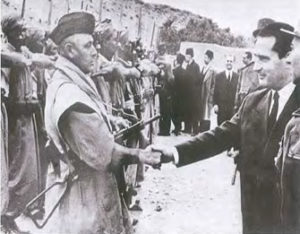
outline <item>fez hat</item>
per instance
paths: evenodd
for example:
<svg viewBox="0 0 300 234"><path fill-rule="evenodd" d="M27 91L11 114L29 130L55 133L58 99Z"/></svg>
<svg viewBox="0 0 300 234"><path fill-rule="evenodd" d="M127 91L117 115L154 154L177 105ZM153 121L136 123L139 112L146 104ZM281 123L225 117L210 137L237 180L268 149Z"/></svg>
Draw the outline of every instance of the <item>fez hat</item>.
<svg viewBox="0 0 300 234"><path fill-rule="evenodd" d="M178 55L177 53L176 61L180 64L182 64L183 63L185 59L184 54L183 56L180 52Z"/></svg>
<svg viewBox="0 0 300 234"><path fill-rule="evenodd" d="M93 15L89 13L85 12L72 12L74 13L70 13L63 16L59 19L58 24L54 29L50 35L50 38L58 45L66 38L74 34L83 33L87 34L91 34L94 32L95 26L95 19Z"/></svg>
<svg viewBox="0 0 300 234"><path fill-rule="evenodd" d="M192 58L194 55L194 53L193 48L187 48L186 50L186 54L191 56Z"/></svg>
<svg viewBox="0 0 300 234"><path fill-rule="evenodd" d="M255 38L261 30L268 25L275 22L273 19L269 18L263 18L259 20L257 24L257 29L252 32L254 33L252 33Z"/></svg>
<svg viewBox="0 0 300 234"><path fill-rule="evenodd" d="M293 36L299 39L300 39L300 22L299 20L297 27L298 28L294 31L281 28L280 30L283 32Z"/></svg>
<svg viewBox="0 0 300 234"><path fill-rule="evenodd" d="M212 60L214 57L214 53L210 50L208 50L204 53Z"/></svg>

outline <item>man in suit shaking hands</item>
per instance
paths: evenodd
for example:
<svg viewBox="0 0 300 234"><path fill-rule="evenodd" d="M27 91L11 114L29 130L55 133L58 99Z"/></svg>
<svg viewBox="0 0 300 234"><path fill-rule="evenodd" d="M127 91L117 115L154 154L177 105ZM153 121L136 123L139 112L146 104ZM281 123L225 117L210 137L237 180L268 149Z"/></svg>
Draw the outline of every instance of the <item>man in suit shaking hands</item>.
<svg viewBox="0 0 300 234"><path fill-rule="evenodd" d="M293 112L298 108L297 99L297 93L300 87L293 84L292 80L290 64L287 63L285 59L291 49L291 44L293 36L283 33L281 29L293 31L293 27L284 23L275 22L262 29L258 34L254 50L255 60L255 65L254 70L258 71L260 85L262 88L248 95L236 114L228 121L226 121L214 129L198 135L189 140L174 147L162 147L152 146L154 150L162 152L162 163L173 161L178 168L216 155L232 147L237 147L240 151L240 155L238 166L240 172L241 190L241 206L243 222L243 233L246 234L254 233L259 234L266 233L271 234L279 232L280 217L279 206L279 177L274 164L274 159L277 154L279 147L279 143L284 132L284 128L291 117Z"/></svg>

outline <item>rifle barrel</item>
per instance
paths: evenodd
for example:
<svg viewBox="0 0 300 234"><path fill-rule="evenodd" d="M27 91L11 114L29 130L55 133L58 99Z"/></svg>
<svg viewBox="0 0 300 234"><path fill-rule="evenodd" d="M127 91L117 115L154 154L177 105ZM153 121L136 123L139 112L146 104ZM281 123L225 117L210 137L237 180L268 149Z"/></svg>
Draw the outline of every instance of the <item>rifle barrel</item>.
<svg viewBox="0 0 300 234"><path fill-rule="evenodd" d="M138 122L127 128L123 129L120 131L114 134L114 138L117 139L118 139L126 134L130 133L130 132L143 129L143 127L155 121L160 118L160 115L157 115L145 121L142 120Z"/></svg>

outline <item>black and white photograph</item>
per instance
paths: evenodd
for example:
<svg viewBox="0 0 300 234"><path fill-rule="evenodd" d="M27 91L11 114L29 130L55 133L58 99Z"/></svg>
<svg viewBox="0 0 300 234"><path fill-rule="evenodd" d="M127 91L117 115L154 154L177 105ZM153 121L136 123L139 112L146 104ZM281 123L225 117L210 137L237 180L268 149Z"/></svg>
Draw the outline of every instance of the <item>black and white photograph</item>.
<svg viewBox="0 0 300 234"><path fill-rule="evenodd" d="M1 0L1 194L1 219L0 233L7 234L300 234L300 0L59 0Z"/></svg>

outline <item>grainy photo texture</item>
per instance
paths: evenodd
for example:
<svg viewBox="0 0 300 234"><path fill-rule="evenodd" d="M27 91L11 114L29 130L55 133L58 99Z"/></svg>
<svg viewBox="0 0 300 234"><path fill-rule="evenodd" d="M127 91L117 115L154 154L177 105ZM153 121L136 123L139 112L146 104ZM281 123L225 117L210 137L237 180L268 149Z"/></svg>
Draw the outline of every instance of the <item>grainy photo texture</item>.
<svg viewBox="0 0 300 234"><path fill-rule="evenodd" d="M300 1L294 0L200 0L1 0L1 233L12 234L300 234Z"/></svg>

